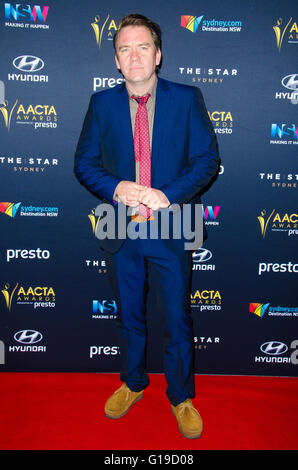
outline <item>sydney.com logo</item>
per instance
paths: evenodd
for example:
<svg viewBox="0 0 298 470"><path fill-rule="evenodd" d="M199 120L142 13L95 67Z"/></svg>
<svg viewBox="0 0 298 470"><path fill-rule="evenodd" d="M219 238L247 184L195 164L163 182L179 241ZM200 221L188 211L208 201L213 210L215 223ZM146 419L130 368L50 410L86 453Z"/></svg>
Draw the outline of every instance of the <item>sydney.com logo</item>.
<svg viewBox="0 0 298 470"><path fill-rule="evenodd" d="M34 206L30 205L30 206L21 205L21 202L16 203L12 202L0 202L0 212L7 215L12 218L16 217L17 213L21 216L32 216L45 217L43 216L57 217L59 211L58 207L38 206Z"/></svg>
<svg viewBox="0 0 298 470"><path fill-rule="evenodd" d="M242 29L242 21L240 20L203 19L204 15L200 16L182 15L181 18L181 26L187 29L193 33L195 33L200 29L201 31L214 32L240 32Z"/></svg>

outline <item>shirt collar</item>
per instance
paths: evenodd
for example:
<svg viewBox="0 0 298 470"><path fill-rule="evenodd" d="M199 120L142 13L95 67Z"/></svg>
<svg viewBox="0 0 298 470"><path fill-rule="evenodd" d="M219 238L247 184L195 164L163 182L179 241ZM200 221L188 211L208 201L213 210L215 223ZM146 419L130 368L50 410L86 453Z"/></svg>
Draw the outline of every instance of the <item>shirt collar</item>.
<svg viewBox="0 0 298 470"><path fill-rule="evenodd" d="M157 76L153 84L149 90L148 91L148 92L141 96L144 96L148 94L148 93L150 94L150 98L155 99L157 84ZM131 92L127 86L126 86L129 97L130 99L133 96L138 96Z"/></svg>

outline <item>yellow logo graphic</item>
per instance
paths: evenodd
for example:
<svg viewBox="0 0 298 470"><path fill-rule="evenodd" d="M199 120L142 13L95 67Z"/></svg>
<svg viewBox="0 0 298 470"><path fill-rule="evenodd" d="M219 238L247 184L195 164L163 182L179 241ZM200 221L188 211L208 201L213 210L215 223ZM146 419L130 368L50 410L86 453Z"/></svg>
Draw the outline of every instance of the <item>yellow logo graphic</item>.
<svg viewBox="0 0 298 470"><path fill-rule="evenodd" d="M269 222L275 211L275 209L273 209L273 210L269 216L269 217L266 218L266 210L261 211L261 212L260 216L257 217L259 221L263 238L265 238L266 232L268 225Z"/></svg>
<svg viewBox="0 0 298 470"><path fill-rule="evenodd" d="M6 127L8 131L10 131L10 127L12 114L18 101L17 99L9 112L8 106L8 102L7 100L1 105L0 106L0 110L2 114L4 120L5 126Z"/></svg>
<svg viewBox="0 0 298 470"><path fill-rule="evenodd" d="M277 21L277 23L273 28L276 37L277 47L279 51L280 52L284 36L289 25L292 20L292 18L291 17L287 24L283 29L281 26L283 21L280 17ZM294 25L292 27L290 32L292 31L296 24L295 22Z"/></svg>
<svg viewBox="0 0 298 470"><path fill-rule="evenodd" d="M96 219L95 213L95 209L92 209L91 214L88 215L88 217L91 223L92 229L93 234L97 233L96 232L97 227L100 217L99 215Z"/></svg>
<svg viewBox="0 0 298 470"><path fill-rule="evenodd" d="M11 305L14 294L18 286L18 282L11 292L10 291L10 283L9 285L8 283L4 285L4 289L1 291L5 299L6 305L8 310L11 311Z"/></svg>
<svg viewBox="0 0 298 470"><path fill-rule="evenodd" d="M99 48L101 47L103 33L105 29L106 25L107 26L108 30L107 40L112 40L113 38L113 34L112 30L116 31L117 27L115 21L112 19L108 25L108 27L107 24L110 18L110 17L109 13L101 26L100 23L100 15L96 15L94 19L94 22L91 23L92 28L93 28L96 40L96 42Z"/></svg>

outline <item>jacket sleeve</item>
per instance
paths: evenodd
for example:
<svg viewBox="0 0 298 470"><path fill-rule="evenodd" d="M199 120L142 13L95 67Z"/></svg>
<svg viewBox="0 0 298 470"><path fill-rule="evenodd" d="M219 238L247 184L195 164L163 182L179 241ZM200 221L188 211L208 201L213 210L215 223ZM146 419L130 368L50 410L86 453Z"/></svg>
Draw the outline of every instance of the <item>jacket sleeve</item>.
<svg viewBox="0 0 298 470"><path fill-rule="evenodd" d="M206 109L202 94L198 88L193 88L193 96L190 104L188 120L188 159L189 163L184 169L179 177L158 189L164 192L171 204L182 204L186 203L206 186L215 175L218 169L219 159L216 136L211 122Z"/></svg>
<svg viewBox="0 0 298 470"><path fill-rule="evenodd" d="M121 180L121 179L107 171L103 166L102 161L100 135L100 124L97 118L94 103L94 94L90 100L88 110L83 125L77 146L75 156L74 172L79 182L83 185L90 191L109 203L113 203L113 197L116 187Z"/></svg>

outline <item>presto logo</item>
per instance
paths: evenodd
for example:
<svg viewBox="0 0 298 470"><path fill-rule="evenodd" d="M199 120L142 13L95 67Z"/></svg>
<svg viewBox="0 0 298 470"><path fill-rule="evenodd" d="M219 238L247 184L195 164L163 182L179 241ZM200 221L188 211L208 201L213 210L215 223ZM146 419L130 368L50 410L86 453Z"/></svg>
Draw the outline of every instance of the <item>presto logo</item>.
<svg viewBox="0 0 298 470"><path fill-rule="evenodd" d="M7 262L9 262L13 259L20 259L18 258L25 259L43 259L45 260L50 258L50 251L48 250L42 250L39 248L35 249L31 249L29 250L23 249L7 249Z"/></svg>

